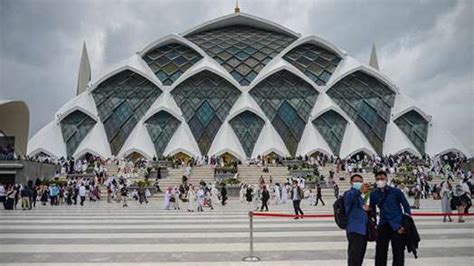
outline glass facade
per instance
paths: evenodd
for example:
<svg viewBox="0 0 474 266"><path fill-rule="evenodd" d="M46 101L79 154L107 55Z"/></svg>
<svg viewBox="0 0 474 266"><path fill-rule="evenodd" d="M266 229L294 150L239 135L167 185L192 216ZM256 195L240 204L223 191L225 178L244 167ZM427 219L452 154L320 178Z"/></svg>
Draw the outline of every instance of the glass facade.
<svg viewBox="0 0 474 266"><path fill-rule="evenodd" d="M299 142L303 133L306 122L318 96L318 92L309 84L300 78L286 70L282 70L268 77L251 90L250 93L262 109L283 140L291 155L294 156Z"/></svg>
<svg viewBox="0 0 474 266"><path fill-rule="evenodd" d="M162 156L165 149L172 137L175 132L180 124L179 120L169 113L165 111L159 111L151 117L145 122L146 127L149 134L154 145L157 156Z"/></svg>
<svg viewBox="0 0 474 266"><path fill-rule="evenodd" d="M238 138L246 154L247 158L251 158L252 152L254 148L256 142L261 132L264 125L264 120L252 112L248 111L244 111L230 120L229 122Z"/></svg>
<svg viewBox="0 0 474 266"><path fill-rule="evenodd" d="M394 122L406 135L422 155L426 154L425 153L425 144L427 139L428 129L428 121L424 118L417 112L412 110L404 114L395 120Z"/></svg>
<svg viewBox="0 0 474 266"><path fill-rule="evenodd" d="M375 78L361 71L357 71L340 80L326 92L353 120L367 138L377 153L382 155L383 143L385 136L387 124L390 120L390 112L394 104L395 94L389 87Z"/></svg>
<svg viewBox="0 0 474 266"><path fill-rule="evenodd" d="M180 108L197 142L202 154L207 154L214 138L229 112L231 108L236 101L241 92L229 82L221 77L207 70L199 73L187 79L170 92Z"/></svg>
<svg viewBox="0 0 474 266"><path fill-rule="evenodd" d="M331 150L335 155L339 155L341 144L343 140L345 130L347 125L347 121L339 114L333 110L329 110L315 119L313 120L313 124L320 133L325 140L329 146Z"/></svg>
<svg viewBox="0 0 474 266"><path fill-rule="evenodd" d="M254 79L265 65L291 43L297 39L295 37L284 34L242 25L235 25L202 32L186 37L204 50L209 56L213 58L219 63L243 86L249 85Z"/></svg>
<svg viewBox="0 0 474 266"><path fill-rule="evenodd" d="M144 60L162 83L164 85L171 85L176 80L188 69L202 58L200 54L187 46L177 43L173 43L158 47L146 53L143 57Z"/></svg>
<svg viewBox="0 0 474 266"><path fill-rule="evenodd" d="M301 71L318 85L325 85L335 70L341 59L338 55L314 44L306 43L296 47L286 54L283 58Z"/></svg>
<svg viewBox="0 0 474 266"><path fill-rule="evenodd" d="M92 129L97 122L89 116L82 112L76 110L65 117L60 123L63 139L66 144L67 156L71 157L76 150L79 145L85 137Z"/></svg>
<svg viewBox="0 0 474 266"><path fill-rule="evenodd" d="M144 115L152 104L162 92L159 88L150 81L139 74L129 70L124 70L107 79L91 92L96 104L99 116L104 125L107 137L109 141L111 149L113 155L117 155L126 140L138 122Z"/></svg>

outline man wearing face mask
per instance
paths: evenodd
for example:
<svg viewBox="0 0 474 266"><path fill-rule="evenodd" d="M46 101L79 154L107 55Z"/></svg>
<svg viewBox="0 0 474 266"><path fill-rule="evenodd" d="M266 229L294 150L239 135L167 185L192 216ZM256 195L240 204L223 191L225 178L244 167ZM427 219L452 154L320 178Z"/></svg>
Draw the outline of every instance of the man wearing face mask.
<svg viewBox="0 0 474 266"><path fill-rule="evenodd" d="M368 206L364 204L363 194L369 193L369 187L367 183L363 183L363 177L357 173L351 176L350 180L352 187L344 193L344 208L347 216L346 235L348 242L348 266L361 266L366 252L367 242L367 231L368 217L366 213Z"/></svg>
<svg viewBox="0 0 474 266"><path fill-rule="evenodd" d="M297 180L293 180L292 183L291 197L293 201L293 205L294 209L296 215L304 215L304 214L300 207L301 200L304 198L304 194L302 189L301 188L298 184ZM295 217L294 220L299 219L299 217Z"/></svg>
<svg viewBox="0 0 474 266"><path fill-rule="evenodd" d="M393 257L393 261L392 265L397 266L404 265L404 244L403 235L406 231L402 226L403 214L411 215L410 206L402 191L394 187L387 186L387 175L384 171L380 171L375 174L377 188L370 193L370 209L375 211L377 205L378 209L379 207L380 215L379 223L377 229L375 264L377 266L385 266L387 263L388 243L391 242Z"/></svg>

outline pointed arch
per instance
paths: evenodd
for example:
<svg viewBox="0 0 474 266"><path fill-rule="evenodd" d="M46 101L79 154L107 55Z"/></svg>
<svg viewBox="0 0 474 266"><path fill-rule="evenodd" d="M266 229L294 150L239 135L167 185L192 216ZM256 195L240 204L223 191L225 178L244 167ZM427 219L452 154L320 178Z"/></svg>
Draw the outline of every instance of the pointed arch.
<svg viewBox="0 0 474 266"><path fill-rule="evenodd" d="M222 124L226 119L229 112L241 93L238 89L225 79L213 72L204 70L186 79L170 92L181 110L186 121L189 125L192 133L198 144L202 154L207 154L216 135Z"/></svg>
<svg viewBox="0 0 474 266"><path fill-rule="evenodd" d="M310 113L319 94L312 85L300 78L296 75L286 70L281 70L264 79L253 88L249 92L271 122L285 143L286 146L292 156L295 156L298 145L309 117Z"/></svg>
<svg viewBox="0 0 474 266"><path fill-rule="evenodd" d="M385 139L386 128L391 119L390 115L396 96L396 92L391 88L372 75L363 70L359 70L349 74L340 79L329 88L326 92L331 98L357 125L371 144L378 154L382 154L383 150L383 143Z"/></svg>
<svg viewBox="0 0 474 266"><path fill-rule="evenodd" d="M106 133L111 149L113 156L118 154L126 140L137 124L162 92L162 90L154 83L141 74L126 67L121 71L109 76L97 85L92 92L99 116L104 125Z"/></svg>

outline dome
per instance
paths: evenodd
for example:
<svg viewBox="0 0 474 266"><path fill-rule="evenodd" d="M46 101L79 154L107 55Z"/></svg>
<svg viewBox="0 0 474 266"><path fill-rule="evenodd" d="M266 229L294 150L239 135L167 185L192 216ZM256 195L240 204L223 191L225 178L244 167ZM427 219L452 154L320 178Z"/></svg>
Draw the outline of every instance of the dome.
<svg viewBox="0 0 474 266"><path fill-rule="evenodd" d="M432 117L399 90L397 86L375 66L364 65L326 40L316 36L304 36L279 24L251 15L239 12L211 20L180 34L172 34L159 38L109 72L90 83L86 90L62 107L53 121L37 133L30 141L35 148L29 155L40 152L57 156L78 156L88 152L108 156L124 157L133 152L141 153L144 157L169 156L182 152L192 156L231 154L241 160L271 153L292 157L319 152L344 157L360 152L381 155L392 153L410 152L416 155L438 155L446 151L458 151L468 156L465 148L454 139L437 150L437 143L448 133L438 133L440 125L432 126ZM53 137L57 144L39 142L49 136ZM94 151L94 145L100 142L98 150Z"/></svg>

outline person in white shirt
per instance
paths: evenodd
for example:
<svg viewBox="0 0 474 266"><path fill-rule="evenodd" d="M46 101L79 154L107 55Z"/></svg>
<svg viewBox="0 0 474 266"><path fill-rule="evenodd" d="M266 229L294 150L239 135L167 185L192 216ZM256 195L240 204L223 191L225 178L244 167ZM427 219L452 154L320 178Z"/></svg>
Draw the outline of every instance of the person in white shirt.
<svg viewBox="0 0 474 266"><path fill-rule="evenodd" d="M0 183L0 204L1 202L4 206L5 205L6 199L6 191L4 185Z"/></svg>
<svg viewBox="0 0 474 266"><path fill-rule="evenodd" d="M82 206L85 204L83 204L85 200L86 196L86 186L85 188L84 183L81 183L81 186L79 188L79 195L81 199L80 201L80 205Z"/></svg>

